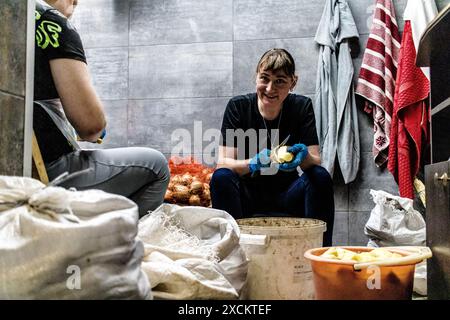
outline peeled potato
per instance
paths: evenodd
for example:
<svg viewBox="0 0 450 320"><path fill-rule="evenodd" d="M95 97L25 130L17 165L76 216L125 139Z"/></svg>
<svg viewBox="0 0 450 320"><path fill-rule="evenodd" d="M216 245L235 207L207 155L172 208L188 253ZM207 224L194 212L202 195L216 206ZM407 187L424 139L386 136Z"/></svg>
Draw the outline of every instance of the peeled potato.
<svg viewBox="0 0 450 320"><path fill-rule="evenodd" d="M282 163L289 162L293 160L293 154L289 152L287 152L288 147L287 146L283 146L277 149L274 149L271 154L271 160L278 163Z"/></svg>
<svg viewBox="0 0 450 320"><path fill-rule="evenodd" d="M279 148L277 153L280 161L280 163L287 162L289 162L293 160L293 154L289 152L287 152L287 146L283 146Z"/></svg>

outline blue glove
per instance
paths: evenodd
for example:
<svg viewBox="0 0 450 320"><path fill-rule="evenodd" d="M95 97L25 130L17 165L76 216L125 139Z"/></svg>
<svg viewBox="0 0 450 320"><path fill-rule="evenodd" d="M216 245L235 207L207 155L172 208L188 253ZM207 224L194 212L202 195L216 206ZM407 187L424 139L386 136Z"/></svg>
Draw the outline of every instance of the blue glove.
<svg viewBox="0 0 450 320"><path fill-rule="evenodd" d="M106 128L104 129L103 130L100 137L97 139L96 143L100 144L102 143L104 138L106 135Z"/></svg>
<svg viewBox="0 0 450 320"><path fill-rule="evenodd" d="M261 151L261 152L257 154L250 160L249 167L250 173L252 174L255 172L260 170L261 168L270 167L271 162L270 155L271 151L266 148Z"/></svg>
<svg viewBox="0 0 450 320"><path fill-rule="evenodd" d="M290 162L286 163L283 163L279 165L279 170L284 171L294 171L303 161L307 156L308 154L308 149L306 145L302 144L295 144L287 149L287 153L288 151L294 155L294 159Z"/></svg>

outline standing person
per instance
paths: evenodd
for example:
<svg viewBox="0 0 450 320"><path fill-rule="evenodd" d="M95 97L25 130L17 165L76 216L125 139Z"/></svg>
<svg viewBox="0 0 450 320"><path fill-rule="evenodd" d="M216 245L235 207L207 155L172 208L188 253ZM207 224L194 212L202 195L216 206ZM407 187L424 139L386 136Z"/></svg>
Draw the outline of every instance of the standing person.
<svg viewBox="0 0 450 320"><path fill-rule="evenodd" d="M256 68L256 93L237 96L229 101L224 114L221 131L222 137L218 157L218 164L211 180L211 195L213 208L225 210L237 219L251 216L255 214L273 215L279 212L298 217L316 218L327 222L327 230L324 236L324 246L331 246L334 217L334 197L332 180L328 172L320 166L321 162L313 108L311 98L291 93L299 79L295 73L295 62L290 53L283 49L272 49L263 54ZM291 162L280 164L272 171L270 157L271 149L285 139L293 158ZM302 169L303 173L299 178L298 167Z"/></svg>
<svg viewBox="0 0 450 320"><path fill-rule="evenodd" d="M37 0L35 13L36 23L34 114L33 126L43 157L50 181L66 172L70 173L79 172L81 173L58 184L67 188L74 187L79 190L96 189L125 196L137 203L140 216L156 208L162 203L170 176L167 161L159 151L147 148L123 148L99 150L81 150L73 134L73 128L80 139L94 143L105 135L106 121L102 104L97 95L91 81L81 40L79 35L69 20L78 2L77 0ZM90 168L90 172L80 172Z"/></svg>

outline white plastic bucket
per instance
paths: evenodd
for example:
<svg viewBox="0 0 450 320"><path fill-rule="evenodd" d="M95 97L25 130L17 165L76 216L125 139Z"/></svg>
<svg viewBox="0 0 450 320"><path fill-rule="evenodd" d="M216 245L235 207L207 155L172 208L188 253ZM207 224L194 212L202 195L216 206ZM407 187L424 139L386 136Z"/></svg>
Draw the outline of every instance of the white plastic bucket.
<svg viewBox="0 0 450 320"><path fill-rule="evenodd" d="M314 287L310 262L304 258L304 253L310 249L322 246L323 238L323 233L326 229L326 223L320 220L301 218L249 218L237 220L241 230L240 243L249 260L249 267L247 279L247 285L241 297L250 300L303 300L314 299Z"/></svg>

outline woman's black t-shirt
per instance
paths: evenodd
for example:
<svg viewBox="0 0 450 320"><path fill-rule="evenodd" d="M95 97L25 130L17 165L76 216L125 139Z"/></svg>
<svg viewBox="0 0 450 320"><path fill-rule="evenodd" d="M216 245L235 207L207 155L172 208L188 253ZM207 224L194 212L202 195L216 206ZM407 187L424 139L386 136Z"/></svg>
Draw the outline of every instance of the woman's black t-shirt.
<svg viewBox="0 0 450 320"><path fill-rule="evenodd" d="M286 146L291 146L297 143L302 143L307 146L314 145L318 145L318 140L317 136L313 106L310 98L301 95L293 94L289 94L283 103L282 111L274 120L264 120L258 109L256 92L251 94L236 96L229 101L224 114L221 130L222 137L221 142L222 146L237 148L237 159L249 159L264 148L272 149L272 145L276 146L289 136ZM244 179L247 183L256 184L264 183L265 186L275 183L282 189L298 177L297 172L283 172L279 171L274 175L261 175L251 178L245 175ZM278 136L276 131L270 131L279 128Z"/></svg>

